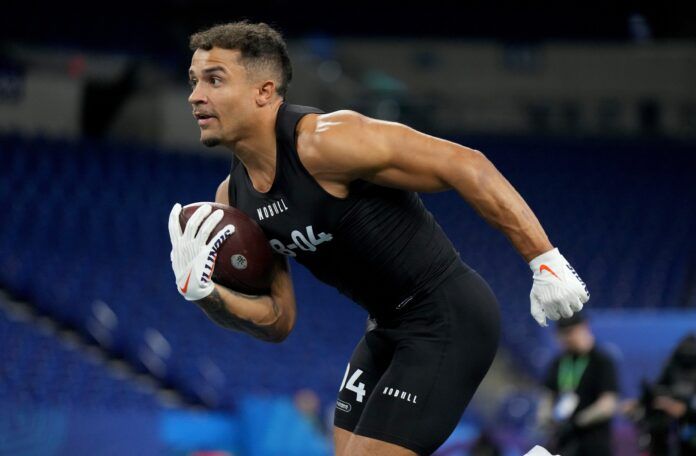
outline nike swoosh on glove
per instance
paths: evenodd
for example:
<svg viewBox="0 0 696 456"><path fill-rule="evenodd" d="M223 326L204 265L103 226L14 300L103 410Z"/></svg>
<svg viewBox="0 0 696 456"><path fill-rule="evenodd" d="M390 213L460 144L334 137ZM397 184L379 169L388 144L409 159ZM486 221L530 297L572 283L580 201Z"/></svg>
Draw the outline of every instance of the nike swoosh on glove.
<svg viewBox="0 0 696 456"><path fill-rule="evenodd" d="M218 250L224 241L235 232L235 228L232 224L227 225L215 234L210 241L206 242L212 231L223 217L223 211L218 209L211 214L212 208L208 203L199 207L190 218L182 232L179 221L179 215L182 209L181 205L177 203L172 209L169 219L169 231L172 247L170 258L176 281L178 291L186 300L195 301L202 299L210 295L215 287L212 277Z"/></svg>
<svg viewBox="0 0 696 456"><path fill-rule="evenodd" d="M547 326L546 319L554 320L571 317L575 312L579 312L590 296L586 286L573 268L558 250L555 248L539 256L528 262L533 272L533 286L530 294L531 306L531 313L535 320L542 326Z"/></svg>

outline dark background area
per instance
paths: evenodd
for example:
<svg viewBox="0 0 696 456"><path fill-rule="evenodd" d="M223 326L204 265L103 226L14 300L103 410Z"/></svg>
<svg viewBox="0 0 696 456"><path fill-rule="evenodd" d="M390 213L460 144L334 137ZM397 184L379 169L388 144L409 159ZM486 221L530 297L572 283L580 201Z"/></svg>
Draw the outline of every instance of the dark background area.
<svg viewBox="0 0 696 456"><path fill-rule="evenodd" d="M124 0L119 2L16 2L3 6L0 18L0 39L5 42L50 43L84 48L123 49L138 53L172 53L183 48L189 34L210 24L245 18L254 21L266 21L280 28L286 36L292 38L325 34L356 37L404 36L480 38L502 41L580 40L626 40L631 38L631 18L638 14L644 18L656 39L696 38L696 2L680 1L603 2L595 1L573 2L519 2L478 0L463 2L400 2L336 1L332 2L275 0L263 2L175 1L158 0L147 2Z"/></svg>

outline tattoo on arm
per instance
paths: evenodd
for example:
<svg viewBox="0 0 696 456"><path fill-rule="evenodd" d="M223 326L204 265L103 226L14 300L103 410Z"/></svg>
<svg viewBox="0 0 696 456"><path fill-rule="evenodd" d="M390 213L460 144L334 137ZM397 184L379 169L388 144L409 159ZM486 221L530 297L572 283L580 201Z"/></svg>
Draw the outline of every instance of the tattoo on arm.
<svg viewBox="0 0 696 456"><path fill-rule="evenodd" d="M247 320L238 317L227 310L225 303L217 289L214 289L212 293L206 298L196 302L212 320L219 325L225 328L244 332L262 340L274 340L279 338L276 329L273 325L261 326ZM277 319L281 313L280 308L275 299L271 298L271 303L273 315ZM229 289L231 293L249 300L258 300L264 296L258 296L246 295Z"/></svg>

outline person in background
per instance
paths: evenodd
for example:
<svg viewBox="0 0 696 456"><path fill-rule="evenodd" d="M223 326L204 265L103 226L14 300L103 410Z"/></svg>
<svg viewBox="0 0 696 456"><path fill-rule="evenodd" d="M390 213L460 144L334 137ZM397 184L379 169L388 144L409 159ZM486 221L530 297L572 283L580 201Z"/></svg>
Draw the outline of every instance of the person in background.
<svg viewBox="0 0 696 456"><path fill-rule="evenodd" d="M567 456L611 456L611 431L610 422L617 409L617 378L613 360L596 346L595 339L583 314L579 313L569 318L559 320L557 324L557 336L563 352L553 360L544 384L547 390L539 406L538 413L539 425L550 430L551 436L548 450Z"/></svg>
<svg viewBox="0 0 696 456"><path fill-rule="evenodd" d="M487 429L483 429L478 437L474 442L469 451L469 456L501 456L502 452L491 433Z"/></svg>
<svg viewBox="0 0 696 456"><path fill-rule="evenodd" d="M295 407L315 428L315 429L323 434L327 433L321 417L321 403L317 394L314 390L307 388L297 391L294 395L293 400Z"/></svg>
<svg viewBox="0 0 696 456"><path fill-rule="evenodd" d="M650 437L639 440L647 443L645 450L652 456L659 456L667 454L696 455L696 333L691 333L680 340L673 352L668 359L656 384L643 384L643 394L640 400L629 400L624 406L624 413L637 423L641 435Z"/></svg>

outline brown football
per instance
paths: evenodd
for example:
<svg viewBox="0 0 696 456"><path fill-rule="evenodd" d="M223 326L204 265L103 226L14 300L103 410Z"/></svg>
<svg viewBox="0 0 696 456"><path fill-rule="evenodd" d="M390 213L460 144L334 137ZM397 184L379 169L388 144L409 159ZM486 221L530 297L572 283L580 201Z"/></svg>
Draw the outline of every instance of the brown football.
<svg viewBox="0 0 696 456"><path fill-rule="evenodd" d="M231 224L235 226L235 233L224 241L218 251L213 274L214 282L236 291L252 295L267 294L270 290L272 271L273 254L265 235L257 223L243 212L233 207L221 204L200 202L187 205L183 207L179 218L182 230L197 208L204 204L210 204L214 211L221 208L224 212L223 218L212 231L208 241L226 225Z"/></svg>

